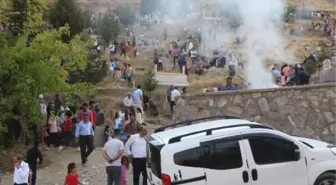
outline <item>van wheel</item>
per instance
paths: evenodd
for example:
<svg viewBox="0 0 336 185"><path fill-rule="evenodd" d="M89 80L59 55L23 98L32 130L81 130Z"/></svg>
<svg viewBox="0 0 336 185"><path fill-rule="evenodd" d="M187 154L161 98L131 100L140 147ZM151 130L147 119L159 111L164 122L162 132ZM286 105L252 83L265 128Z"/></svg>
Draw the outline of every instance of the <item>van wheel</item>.
<svg viewBox="0 0 336 185"><path fill-rule="evenodd" d="M320 175L315 182L314 185L336 185L336 174L332 173L325 173L321 175Z"/></svg>

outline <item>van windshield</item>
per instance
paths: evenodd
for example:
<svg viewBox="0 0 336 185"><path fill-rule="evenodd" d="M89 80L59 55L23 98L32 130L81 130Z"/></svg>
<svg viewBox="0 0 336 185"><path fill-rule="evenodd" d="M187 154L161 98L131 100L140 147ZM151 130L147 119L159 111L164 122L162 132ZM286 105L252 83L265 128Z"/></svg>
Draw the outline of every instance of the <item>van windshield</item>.
<svg viewBox="0 0 336 185"><path fill-rule="evenodd" d="M147 160L148 164L147 164L148 166L151 170L152 174L161 179L161 159L160 152L162 148L165 145L156 145L153 138L149 137L147 139L148 144L147 151L149 154L149 159Z"/></svg>

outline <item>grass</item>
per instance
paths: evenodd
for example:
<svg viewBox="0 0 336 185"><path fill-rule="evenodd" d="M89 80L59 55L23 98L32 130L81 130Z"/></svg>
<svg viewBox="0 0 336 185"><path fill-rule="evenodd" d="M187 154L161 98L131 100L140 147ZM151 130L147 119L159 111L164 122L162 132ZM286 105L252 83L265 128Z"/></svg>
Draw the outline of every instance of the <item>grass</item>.
<svg viewBox="0 0 336 185"><path fill-rule="evenodd" d="M301 8L304 7L304 8L316 11L316 10L323 11L335 11L336 2L333 0L286 0L287 3L290 4L297 6Z"/></svg>

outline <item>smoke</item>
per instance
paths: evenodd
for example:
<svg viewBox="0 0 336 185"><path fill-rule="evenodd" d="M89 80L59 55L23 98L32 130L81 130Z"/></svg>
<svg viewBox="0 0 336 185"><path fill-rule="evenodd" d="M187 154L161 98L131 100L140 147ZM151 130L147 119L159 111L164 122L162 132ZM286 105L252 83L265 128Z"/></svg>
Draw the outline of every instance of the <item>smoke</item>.
<svg viewBox="0 0 336 185"><path fill-rule="evenodd" d="M284 14L285 6L282 0L259 0L258 3L252 0L242 1L234 1L239 9L239 13L242 19L242 25L238 28L238 32L246 37L246 39L243 45L247 61L246 62L246 66L244 71L247 78L253 88L269 88L274 86L273 79L269 69L265 69L264 61L268 60L286 62L292 60L292 55L286 52L282 40L282 36L281 29L278 25L278 18Z"/></svg>
<svg viewBox="0 0 336 185"><path fill-rule="evenodd" d="M281 25L282 18L285 12L286 5L283 0L217 0L194 0L190 1L182 0L162 0L164 9L161 13L167 15L171 18L166 22L174 23L176 28L181 25L176 23L184 20L184 13L188 12L192 6L191 12L197 13L204 4L209 3L210 7L206 12L211 16L215 9L220 9L221 13L220 17L224 17L222 24L218 25L209 24L200 17L197 17L187 23L188 31L195 33L201 26L202 38L202 44L199 48L200 54L207 56L211 56L214 49L220 49L229 52L235 52L239 63L244 62L244 74L253 89L274 87L273 78L270 69L265 68L265 62L270 61L278 63L290 63L294 61L292 53L286 51L282 38L283 36ZM235 44L237 38L242 41L237 47ZM212 7L212 2L218 3Z"/></svg>

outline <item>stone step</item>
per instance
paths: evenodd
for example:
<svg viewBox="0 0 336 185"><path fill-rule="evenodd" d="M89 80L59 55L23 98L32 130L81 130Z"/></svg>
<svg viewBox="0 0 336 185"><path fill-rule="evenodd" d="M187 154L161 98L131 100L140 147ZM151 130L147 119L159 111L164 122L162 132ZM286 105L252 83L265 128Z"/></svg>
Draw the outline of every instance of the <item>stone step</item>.
<svg viewBox="0 0 336 185"><path fill-rule="evenodd" d="M188 86L189 84L187 76L185 75L174 73L162 73L160 72L156 74L156 78L159 82L159 85L166 85L183 86Z"/></svg>

